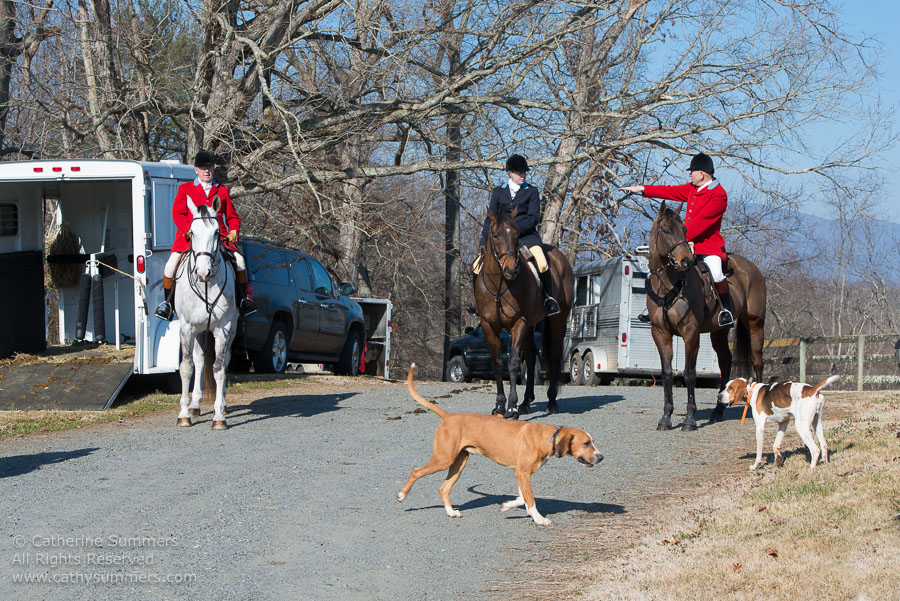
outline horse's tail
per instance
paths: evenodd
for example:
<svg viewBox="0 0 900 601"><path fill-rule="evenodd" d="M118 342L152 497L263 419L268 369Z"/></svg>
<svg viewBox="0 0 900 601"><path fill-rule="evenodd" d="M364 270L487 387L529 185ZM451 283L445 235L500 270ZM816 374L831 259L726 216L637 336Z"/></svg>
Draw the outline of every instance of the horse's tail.
<svg viewBox="0 0 900 601"><path fill-rule="evenodd" d="M740 319L736 320L735 344L733 358L733 366L732 375L736 375L742 377L749 377L754 374L751 373L751 343L750 334L747 326Z"/></svg>
<svg viewBox="0 0 900 601"><path fill-rule="evenodd" d="M214 402L216 395L216 384L213 372L213 366L216 358L215 347L215 339L212 333L207 331L204 336L204 343L203 390L203 401Z"/></svg>
<svg viewBox="0 0 900 601"><path fill-rule="evenodd" d="M448 413L436 405L426 400L417 393L413 385L413 378L415 366L415 363L412 363L408 374L407 383L408 389L411 396L418 403L427 409L437 414L442 420Z"/></svg>

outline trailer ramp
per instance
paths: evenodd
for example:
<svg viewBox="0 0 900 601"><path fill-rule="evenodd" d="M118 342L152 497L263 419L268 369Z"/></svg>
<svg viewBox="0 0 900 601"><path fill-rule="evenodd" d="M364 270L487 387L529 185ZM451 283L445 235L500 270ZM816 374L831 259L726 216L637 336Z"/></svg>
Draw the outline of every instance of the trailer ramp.
<svg viewBox="0 0 900 601"><path fill-rule="evenodd" d="M105 410L111 406L133 372L133 359L126 359L119 356L99 356L89 353L81 353L61 360L48 360L55 357L48 357L32 362L6 362L0 365L0 410Z"/></svg>

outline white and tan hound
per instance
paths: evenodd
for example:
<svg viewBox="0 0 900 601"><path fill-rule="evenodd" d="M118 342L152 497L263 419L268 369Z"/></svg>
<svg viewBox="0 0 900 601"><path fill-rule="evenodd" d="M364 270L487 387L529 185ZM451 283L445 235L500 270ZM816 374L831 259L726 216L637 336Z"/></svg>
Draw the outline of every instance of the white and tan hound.
<svg viewBox="0 0 900 601"><path fill-rule="evenodd" d="M749 382L743 378L731 379L723 391L719 393L719 402L729 406L739 403L749 404L756 427L757 455L751 470L757 469L762 463L763 435L766 422L770 421L780 424L773 447L776 466L782 465L784 458L781 452L781 444L791 416L795 421L795 427L811 454L810 467L815 467L820 459L828 463L828 451L823 431L823 416L825 400L820 391L841 378L835 375L827 378L815 386L803 383L791 382L783 382L768 384ZM813 437L813 429L821 448L817 447Z"/></svg>

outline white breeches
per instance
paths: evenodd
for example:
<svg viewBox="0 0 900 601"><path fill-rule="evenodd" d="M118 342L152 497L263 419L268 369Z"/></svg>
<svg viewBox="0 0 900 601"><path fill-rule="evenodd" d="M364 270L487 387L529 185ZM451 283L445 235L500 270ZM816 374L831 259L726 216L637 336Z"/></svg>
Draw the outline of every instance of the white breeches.
<svg viewBox="0 0 900 601"><path fill-rule="evenodd" d="M722 262L721 258L715 255L702 255L702 260L706 263L715 282L720 282L726 279L722 269Z"/></svg>
<svg viewBox="0 0 900 601"><path fill-rule="evenodd" d="M164 270L164 276L170 278L174 278L177 265L178 265L179 260L183 253L179 252L171 252L170 256L165 265ZM235 252L236 271L243 271L246 269L245 262L240 252Z"/></svg>

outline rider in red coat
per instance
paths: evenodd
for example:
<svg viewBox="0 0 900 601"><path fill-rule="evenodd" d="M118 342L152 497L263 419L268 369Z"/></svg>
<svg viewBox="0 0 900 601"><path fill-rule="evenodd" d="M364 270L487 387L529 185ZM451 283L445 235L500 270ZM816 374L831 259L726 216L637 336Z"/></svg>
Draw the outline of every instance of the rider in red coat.
<svg viewBox="0 0 900 601"><path fill-rule="evenodd" d="M719 325L729 327L733 325L733 316L730 310L731 302L727 281L723 271L723 264L726 258L724 240L720 232L722 218L727 206L727 194L722 186L715 180L713 160L704 153L699 153L692 158L688 171L692 182L676 186L653 185L624 187L619 189L635 193L642 193L644 197L658 198L686 203L686 212L684 221L687 241L692 242L694 253L706 263L715 282L720 301Z"/></svg>
<svg viewBox="0 0 900 601"><path fill-rule="evenodd" d="M197 207L202 205L211 206L216 196L220 199L220 207L217 213L217 218L224 246L234 253L237 289L241 315L250 315L257 310L252 299L247 296L247 276L245 262L236 245L241 221L235 210L227 187L219 184L213 179L215 164L214 157L210 152L200 150L195 157L194 166L197 177L194 181L180 184L173 205L172 213L177 230L169 258L164 269L163 283L165 299L154 312L157 317L170 321L174 314L173 304L175 272L182 254L190 249L190 229L193 217L186 203L189 197Z"/></svg>

